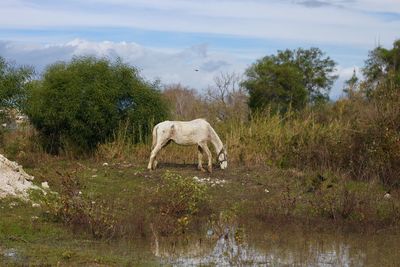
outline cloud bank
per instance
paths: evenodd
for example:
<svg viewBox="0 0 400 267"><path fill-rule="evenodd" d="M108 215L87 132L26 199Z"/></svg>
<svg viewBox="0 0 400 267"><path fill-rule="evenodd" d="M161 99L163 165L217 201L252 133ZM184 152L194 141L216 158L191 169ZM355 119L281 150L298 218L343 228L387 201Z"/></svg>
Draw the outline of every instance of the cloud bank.
<svg viewBox="0 0 400 267"><path fill-rule="evenodd" d="M75 56L85 56L90 55L98 57L105 57L113 60L119 57L125 62L137 67L145 78L150 81L159 80L165 84L180 83L203 92L208 86L213 84L213 78L221 73L234 73L242 74L251 62L247 63L242 61L231 54L225 54L210 51L209 47L205 44L189 47L185 49L177 51L163 51L147 48L136 43L118 42L105 41L99 42L95 42L79 39L74 39L72 41L60 44L30 44L14 42L0 42L0 55L6 55L7 60L15 60L18 64L34 66L39 73L43 71L45 67L57 61L68 61ZM360 72L358 66L346 67L338 66L336 74L338 74L339 78L330 94L331 99L338 99L342 94L343 82L352 76L354 68L358 75Z"/></svg>
<svg viewBox="0 0 400 267"><path fill-rule="evenodd" d="M5 55L8 60L14 60L19 64L35 66L38 72L43 71L46 66L57 61L68 61L74 56L85 56L90 55L100 57L105 57L112 59L120 58L125 62L137 67L146 79L151 80L159 79L164 83L181 83L192 87L201 90L212 84L213 77L222 72L242 72L247 65L243 63L238 63L238 59L231 55L227 54L210 52L206 44L189 47L180 51L170 52L147 48L135 43L103 41L101 42L93 42L80 39L76 39L66 43L49 45L31 44L12 42L0 42L0 55Z"/></svg>
<svg viewBox="0 0 400 267"><path fill-rule="evenodd" d="M389 48L400 35L400 0L217 0L89 0L85 1L73 0L54 1L32 0L1 0L0 5L0 55L13 60L20 64L34 65L40 72L47 65L58 60L69 60L75 55L87 55L106 56L111 58L120 57L126 62L140 68L144 76L151 80L158 79L166 83L180 83L201 90L212 84L214 76L221 72L243 72L247 66L261 57L284 49L318 47L339 63L338 72L340 76L331 93L332 98L340 96L344 81L350 77L354 68L358 70L367 56L367 52L379 44Z"/></svg>
<svg viewBox="0 0 400 267"><path fill-rule="evenodd" d="M235 0L223 0L219 1L209 0L198 1L190 0L135 0L129 1L125 0L49 1L3 0L0 4L0 28L7 29L89 27L123 27L150 30L198 33L224 34L248 37L306 41L314 43L331 43L369 46L374 45L376 36L384 44L389 44L397 37L400 26L400 20L393 20L393 17L400 16L400 2L396 0L382 0L378 1L368 0L286 0L281 1L273 0L262 1L258 0L241 1Z"/></svg>

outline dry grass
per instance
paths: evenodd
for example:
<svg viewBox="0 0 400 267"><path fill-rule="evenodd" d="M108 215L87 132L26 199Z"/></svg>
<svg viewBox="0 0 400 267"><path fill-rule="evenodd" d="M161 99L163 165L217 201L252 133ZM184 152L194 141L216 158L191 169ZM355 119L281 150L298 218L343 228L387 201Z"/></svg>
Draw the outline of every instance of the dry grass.
<svg viewBox="0 0 400 267"><path fill-rule="evenodd" d="M398 122L400 118L399 102L400 98L398 93L390 99L367 101L363 98L347 99L315 109L306 110L301 113L287 113L284 117L267 113L257 115L245 122L232 120L224 122L216 122L212 124L227 147L230 166L271 166L281 168L296 168L302 170L308 170L319 171L332 170L348 174L355 180L378 180L389 186L398 186L400 169L400 131ZM123 128L117 134L113 141L99 146L97 153L97 158L124 160L132 162L147 162L150 151L150 140L139 144L133 144ZM159 157L161 162L184 164L195 164L197 160L197 149L193 147L185 147L174 145L169 145L160 152Z"/></svg>
<svg viewBox="0 0 400 267"><path fill-rule="evenodd" d="M220 136L227 148L230 166L245 166L249 167L266 166L281 168L295 168L301 170L309 170L323 172L327 170L348 174L354 179L368 181L377 180L390 187L398 187L400 183L400 123L400 104L400 93L395 91L385 98L376 98L368 101L359 96L354 96L350 99L345 99L317 108L305 110L300 113L288 112L284 117L269 113L259 114L244 122L240 120L218 121L209 120ZM113 139L106 143L99 145L93 157L99 161L122 161L144 163L148 161L151 145L151 136L139 143L134 142L126 124L121 124ZM4 145L1 150L11 158L26 166L33 166L40 162L46 161L48 156L38 144L35 132L29 126L17 131L4 134ZM197 164L197 150L195 146L184 147L172 144L160 151L159 158L160 163L183 164ZM75 159L76 155L71 151L65 150L61 156L68 159Z"/></svg>

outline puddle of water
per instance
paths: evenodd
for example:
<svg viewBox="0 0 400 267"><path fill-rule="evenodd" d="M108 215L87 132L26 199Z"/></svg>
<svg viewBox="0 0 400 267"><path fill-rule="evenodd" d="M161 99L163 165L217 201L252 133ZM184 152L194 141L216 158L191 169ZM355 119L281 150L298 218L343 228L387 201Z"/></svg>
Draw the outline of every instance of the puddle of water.
<svg viewBox="0 0 400 267"><path fill-rule="evenodd" d="M157 236L153 230L152 241L140 240L129 240L106 243L102 242L89 242L81 246L81 250L90 249L102 253L111 249L118 255L127 256L128 265L134 266L142 264L151 266L155 265L180 266L374 266L385 267L400 266L400 233L387 231L376 234L366 234L344 231L336 229L332 230L327 229L317 230L311 227L288 225L266 224L244 227L231 226L218 229L203 229L201 233L187 236L164 238ZM22 252L12 248L4 249L0 248L0 265L10 263L29 264L29 259Z"/></svg>
<svg viewBox="0 0 400 267"><path fill-rule="evenodd" d="M2 259L4 259L5 262L12 263L26 263L27 259L21 252L16 249L12 248L11 248L0 251L0 264L2 263Z"/></svg>
<svg viewBox="0 0 400 267"><path fill-rule="evenodd" d="M400 234L373 234L347 233L339 231L319 233L311 229L305 230L299 227L266 227L255 229L243 229L235 227L227 227L223 233L218 236L210 236L210 231L205 230L204 234L180 239L173 239L169 238L153 240L153 254L160 258L161 263L176 266L300 266L398 266L400 262Z"/></svg>

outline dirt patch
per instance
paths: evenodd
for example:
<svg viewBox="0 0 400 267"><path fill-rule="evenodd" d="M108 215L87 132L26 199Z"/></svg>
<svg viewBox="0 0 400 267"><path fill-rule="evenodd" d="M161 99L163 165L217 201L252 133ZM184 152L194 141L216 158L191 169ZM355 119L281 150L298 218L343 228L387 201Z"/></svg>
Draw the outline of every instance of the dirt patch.
<svg viewBox="0 0 400 267"><path fill-rule="evenodd" d="M22 167L15 162L9 160L0 154L0 198L5 198L3 197L10 196L19 197L25 199L28 197L28 189L37 189L37 186L33 185L32 181L34 177L29 175L24 171Z"/></svg>

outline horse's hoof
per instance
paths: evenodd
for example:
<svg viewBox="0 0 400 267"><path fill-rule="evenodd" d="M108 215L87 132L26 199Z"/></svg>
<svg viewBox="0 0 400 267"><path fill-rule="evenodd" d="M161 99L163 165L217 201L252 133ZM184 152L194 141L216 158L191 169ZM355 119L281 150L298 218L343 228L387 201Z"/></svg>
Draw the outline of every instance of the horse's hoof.
<svg viewBox="0 0 400 267"><path fill-rule="evenodd" d="M199 170L202 172L206 172L206 170L202 167L199 166L198 169Z"/></svg>
<svg viewBox="0 0 400 267"><path fill-rule="evenodd" d="M209 167L207 168L209 173L212 173L212 167Z"/></svg>

